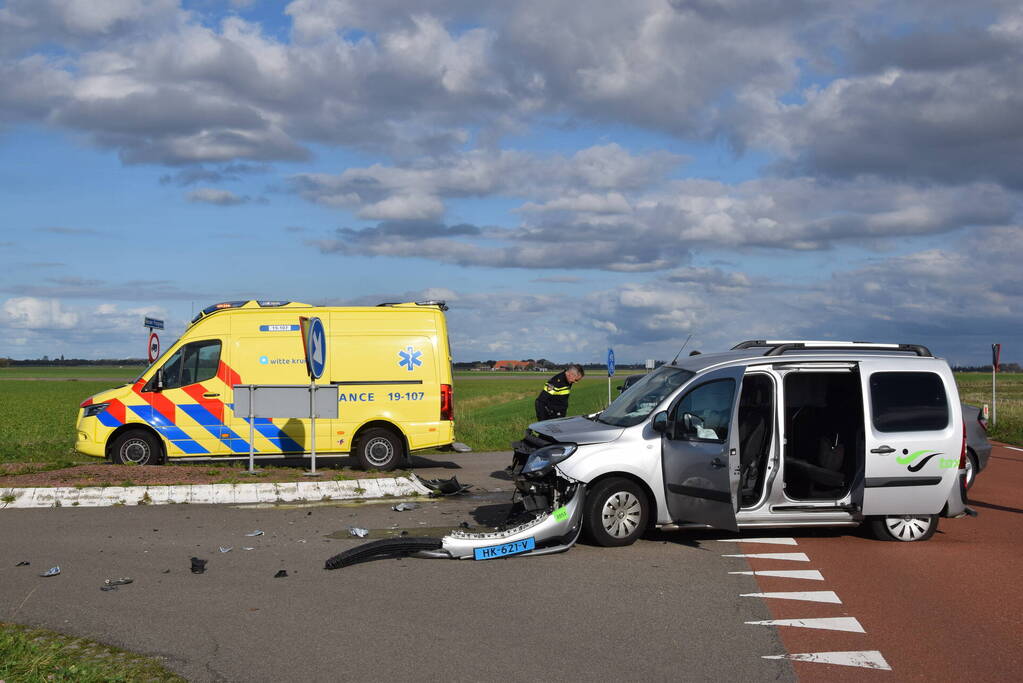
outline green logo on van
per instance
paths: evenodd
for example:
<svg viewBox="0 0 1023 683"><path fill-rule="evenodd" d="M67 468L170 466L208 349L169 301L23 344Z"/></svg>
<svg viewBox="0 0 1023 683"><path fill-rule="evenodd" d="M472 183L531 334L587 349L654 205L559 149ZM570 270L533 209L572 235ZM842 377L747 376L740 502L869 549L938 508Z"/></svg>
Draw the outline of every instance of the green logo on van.
<svg viewBox="0 0 1023 683"><path fill-rule="evenodd" d="M911 472L916 472L923 468L929 460L937 456L943 455L942 453L933 451L929 449L925 449L903 456L897 457L896 462L901 465L908 465L907 469ZM938 463L942 469L957 468L959 463L959 459L951 459L941 458Z"/></svg>

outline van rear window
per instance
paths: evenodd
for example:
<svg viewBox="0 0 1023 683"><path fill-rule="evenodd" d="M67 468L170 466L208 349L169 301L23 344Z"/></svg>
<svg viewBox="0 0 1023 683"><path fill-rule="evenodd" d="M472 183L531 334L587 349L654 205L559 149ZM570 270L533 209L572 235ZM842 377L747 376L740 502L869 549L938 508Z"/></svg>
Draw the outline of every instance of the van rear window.
<svg viewBox="0 0 1023 683"><path fill-rule="evenodd" d="M883 372L871 374L870 385L873 425L880 432L928 431L945 429L949 423L949 408L943 381L938 374L927 372Z"/></svg>

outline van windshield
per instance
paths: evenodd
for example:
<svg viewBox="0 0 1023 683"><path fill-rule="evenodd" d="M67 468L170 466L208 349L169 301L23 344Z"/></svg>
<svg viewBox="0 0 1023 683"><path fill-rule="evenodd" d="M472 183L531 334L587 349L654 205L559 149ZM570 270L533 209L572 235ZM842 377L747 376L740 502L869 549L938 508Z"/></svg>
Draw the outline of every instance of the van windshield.
<svg viewBox="0 0 1023 683"><path fill-rule="evenodd" d="M645 419L670 395L694 376L694 372L677 368L662 367L645 376L626 390L605 410L596 417L597 421L614 426L625 427L636 425Z"/></svg>

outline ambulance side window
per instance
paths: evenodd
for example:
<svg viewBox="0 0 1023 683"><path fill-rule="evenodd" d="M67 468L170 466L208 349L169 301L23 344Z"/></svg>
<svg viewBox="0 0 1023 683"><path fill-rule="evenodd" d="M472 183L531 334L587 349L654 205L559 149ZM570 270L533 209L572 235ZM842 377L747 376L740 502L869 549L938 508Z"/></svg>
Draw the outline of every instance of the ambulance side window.
<svg viewBox="0 0 1023 683"><path fill-rule="evenodd" d="M218 370L221 345L220 340L205 340L188 344L177 351L164 367L164 389L173 389L208 380L216 376Z"/></svg>
<svg viewBox="0 0 1023 683"><path fill-rule="evenodd" d="M930 372L881 372L870 375L870 386L873 424L879 432L930 431L943 429L949 424L949 408L944 385L940 376Z"/></svg>

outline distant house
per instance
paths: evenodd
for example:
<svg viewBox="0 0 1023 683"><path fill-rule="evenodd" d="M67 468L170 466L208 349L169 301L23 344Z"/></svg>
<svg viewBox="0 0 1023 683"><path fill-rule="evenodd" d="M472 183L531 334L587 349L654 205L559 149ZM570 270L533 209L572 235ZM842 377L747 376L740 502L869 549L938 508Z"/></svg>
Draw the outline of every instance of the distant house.
<svg viewBox="0 0 1023 683"><path fill-rule="evenodd" d="M495 362L493 370L526 370L530 369L531 365L528 361L500 360Z"/></svg>

